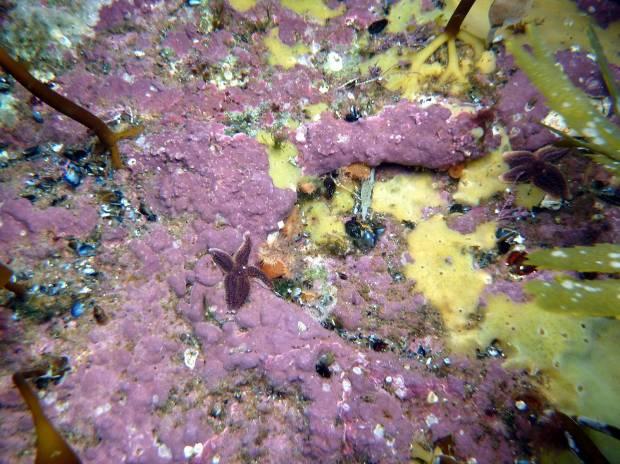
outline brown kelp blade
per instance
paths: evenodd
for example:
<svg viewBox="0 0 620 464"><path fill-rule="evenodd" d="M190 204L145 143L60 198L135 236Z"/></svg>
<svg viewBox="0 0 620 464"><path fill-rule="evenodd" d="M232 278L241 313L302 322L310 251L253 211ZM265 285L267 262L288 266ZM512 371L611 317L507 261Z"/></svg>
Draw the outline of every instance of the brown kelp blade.
<svg viewBox="0 0 620 464"><path fill-rule="evenodd" d="M447 35L451 37L455 37L458 33L465 18L473 6L476 0L461 0L450 18L446 26L444 31Z"/></svg>
<svg viewBox="0 0 620 464"><path fill-rule="evenodd" d="M61 435L53 426L43 411L36 395L27 382L24 374L18 372L13 375L13 381L19 390L23 398L31 412L35 426L37 441L37 448L35 464L80 464L80 460Z"/></svg>
<svg viewBox="0 0 620 464"><path fill-rule="evenodd" d="M9 284L12 275L12 271L6 266L1 263L0 264L0 288L4 288L5 287L8 282Z"/></svg>
<svg viewBox="0 0 620 464"><path fill-rule="evenodd" d="M582 462L589 464L611 464L598 448L588 435L582 430L574 419L559 411L555 411L550 415L551 419L556 421L566 438L570 449Z"/></svg>
<svg viewBox="0 0 620 464"><path fill-rule="evenodd" d="M10 268L1 263L0 264L0 288L4 288L14 293L18 298L22 298L25 296L26 290L22 285L15 283L11 282L11 278L13 274Z"/></svg>
<svg viewBox="0 0 620 464"><path fill-rule="evenodd" d="M136 135L141 129L123 131L116 133L109 128L105 122L91 112L53 90L44 83L39 81L29 73L25 66L12 58L7 51L0 47L0 66L24 87L42 101L53 108L95 132L101 142L110 152L112 166L116 169L122 168L123 164L117 142L122 139Z"/></svg>

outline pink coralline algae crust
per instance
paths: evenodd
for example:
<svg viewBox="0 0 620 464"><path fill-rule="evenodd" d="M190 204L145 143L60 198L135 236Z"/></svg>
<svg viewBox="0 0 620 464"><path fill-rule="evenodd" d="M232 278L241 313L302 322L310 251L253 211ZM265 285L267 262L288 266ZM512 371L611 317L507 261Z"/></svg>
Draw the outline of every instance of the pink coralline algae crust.
<svg viewBox="0 0 620 464"><path fill-rule="evenodd" d="M422 295L414 293L412 281L404 279L400 272L402 263L407 261L408 254L396 244L396 240L388 238L404 236L403 227L388 220L385 225L386 231L379 240L375 249L368 254L363 256L351 255L345 258L344 263L333 260L329 266L339 271L330 282L338 290L336 303L330 315L345 330L351 333L375 337L378 342L373 349L380 352L389 349L405 352L410 348L402 345L401 340L408 340L410 345L415 345L413 352L417 349L418 339L434 337L439 340L441 329L441 317L427 306Z"/></svg>
<svg viewBox="0 0 620 464"><path fill-rule="evenodd" d="M617 1L611 0L576 0L578 7L595 19L600 26L606 28L611 23L619 19L620 19L620 6Z"/></svg>
<svg viewBox="0 0 620 464"><path fill-rule="evenodd" d="M141 146L127 151L128 156L134 155L140 160L132 169L137 172L152 171L157 165L161 171L152 180L154 196L152 201L174 215L190 213L198 215L203 221L224 223L243 230L249 230L261 237L262 232L277 229L277 222L285 217L297 198L294 191L275 188L268 173L269 166L265 148L254 139L242 134L231 136L224 135L224 125L196 121L186 121L182 127L175 127L155 133L147 134L140 141Z"/></svg>
<svg viewBox="0 0 620 464"><path fill-rule="evenodd" d="M572 83L592 97L603 97L607 95L607 90L601 75L596 61L585 52L560 51L556 55L557 61L561 64L564 71L569 77ZM610 63L611 71L617 81L620 76L620 68Z"/></svg>
<svg viewBox="0 0 620 464"><path fill-rule="evenodd" d="M56 238L86 235L97 225L98 217L96 207L85 205L73 211L59 207L50 207L42 210L25 199L10 198L13 195L6 195L9 199L0 204L0 243L4 247L13 246L22 239L26 239L26 244L31 245L36 242L41 235L49 232ZM0 190L0 194L8 193Z"/></svg>
<svg viewBox="0 0 620 464"><path fill-rule="evenodd" d="M343 459L389 463L405 462L412 442L428 443L452 435L457 457L463 460L475 456L479 463L512 463L516 454L512 436L527 432L527 424L517 421L520 431L509 429L501 415L514 409L512 396L520 387L495 361L474 363L453 357L451 366L431 367L442 360L396 358L391 352L376 353L348 343L292 304L253 282L249 302L236 314L226 312L223 285L216 266L207 259L196 265L191 292L175 303L163 277L194 262L188 252L199 239L188 235L179 246L162 228L157 227L145 238L132 241L133 257L127 255L119 265L132 267L136 281L119 289L122 302L108 325L91 327L87 333L87 350L61 385L52 388L43 401L68 407L46 408L50 418L63 430L70 430L85 462L183 463L185 447L203 443L202 456L195 462L211 462L216 456L225 462L240 462L248 458L280 462L339 462ZM5 427L29 430L25 411L0 425L3 446L23 446L21 435L7 434ZM316 363L325 354L333 356L329 377L318 375ZM0 398L4 407L21 410L16 392ZM184 365L184 355L190 349L197 355L193 368ZM42 350L50 341L44 336L35 342L34 350ZM362 277L369 267L363 264L356 268ZM239 244L240 236L230 243L232 250ZM73 326L73 337L84 336Z"/></svg>
<svg viewBox="0 0 620 464"><path fill-rule="evenodd" d="M280 32L279 36L282 41L289 45L293 45L298 42L298 38L308 34L307 23L301 16L283 7L281 10L278 24ZM351 43L355 36L353 28L344 26L348 16L338 16L325 27L311 33L315 40L330 40L336 47L341 46L345 46Z"/></svg>
<svg viewBox="0 0 620 464"><path fill-rule="evenodd" d="M339 167L359 162L374 166L384 163L392 163L436 169L444 169L469 159L475 159L485 154L483 141L476 138L472 129L481 128L477 123L474 115L464 113L453 118L449 109L436 105L424 108L404 101L394 106L385 108L380 115L349 122L325 113L318 122L309 124L297 139L301 155L300 163L306 173L315 174L323 174Z"/></svg>
<svg viewBox="0 0 620 464"><path fill-rule="evenodd" d="M448 226L452 229L462 234L471 234L481 224L487 222L492 219L492 215L488 208L482 207L475 207L463 214L450 215L448 218Z"/></svg>
<svg viewBox="0 0 620 464"><path fill-rule="evenodd" d="M117 0L108 5L104 5L99 12L99 21L94 29L101 32L111 29L120 27L125 23L133 24L142 20L148 20L153 10L164 10L160 7L166 2L159 0Z"/></svg>
<svg viewBox="0 0 620 464"><path fill-rule="evenodd" d="M510 139L512 150L536 150L542 146L553 142L557 138L537 123L548 114L549 110L544 103L544 98L530 82L527 77L521 70L517 70L499 92L499 99L496 109L499 118L505 126Z"/></svg>

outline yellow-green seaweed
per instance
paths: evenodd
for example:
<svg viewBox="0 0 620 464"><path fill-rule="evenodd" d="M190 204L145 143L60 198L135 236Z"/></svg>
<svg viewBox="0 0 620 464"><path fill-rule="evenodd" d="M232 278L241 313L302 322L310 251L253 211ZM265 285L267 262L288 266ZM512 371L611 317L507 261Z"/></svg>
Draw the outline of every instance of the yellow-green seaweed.
<svg viewBox="0 0 620 464"><path fill-rule="evenodd" d="M553 57L531 26L528 30L528 41L532 48L532 55L512 42L507 42L507 48L514 57L517 64L527 75L532 82L544 96L549 107L563 116L570 128L576 131L590 142L591 147L597 152L616 160L620 160L620 129L602 115L590 102L586 94L576 87L563 72L559 70Z"/></svg>
<svg viewBox="0 0 620 464"><path fill-rule="evenodd" d="M600 71L611 98L612 102L612 112L617 111L618 107L620 104L620 91L609 66L609 63L603 49L603 47L592 25L591 24L587 32L590 43L596 56L596 60Z"/></svg>
<svg viewBox="0 0 620 464"><path fill-rule="evenodd" d="M539 306L547 310L575 315L594 317L620 317L620 286L618 280L587 280L583 281L565 276L559 276L555 281L547 282L538 280L527 282L525 286L526 291L534 295ZM592 246L581 246L569 248L555 248L535 251L528 256L528 264L532 264L541 269L564 271L611 273L620 272L620 245L607 243L603 243Z"/></svg>
<svg viewBox="0 0 620 464"><path fill-rule="evenodd" d="M605 170L617 178L620 178L620 160L613 160L603 155L597 154L593 154L589 157L600 165L602 165Z"/></svg>
<svg viewBox="0 0 620 464"><path fill-rule="evenodd" d="M569 248L555 248L538 250L533 252L528 255L527 264L534 265L541 269L586 272L613 273L620 272L620 245L608 243L600 243L593 246L580 246Z"/></svg>

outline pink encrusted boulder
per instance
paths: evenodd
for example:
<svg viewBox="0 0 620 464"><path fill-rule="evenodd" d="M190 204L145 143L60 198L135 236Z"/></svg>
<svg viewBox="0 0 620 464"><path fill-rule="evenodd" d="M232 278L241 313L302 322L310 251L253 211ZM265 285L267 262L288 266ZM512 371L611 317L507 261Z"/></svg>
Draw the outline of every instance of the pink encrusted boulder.
<svg viewBox="0 0 620 464"><path fill-rule="evenodd" d="M3 201L0 205L0 244L15 246L14 243L22 238L26 238L35 243L40 235L49 232L58 237L80 236L89 233L95 226L97 222L97 212L94 207L83 202L76 210L71 210L59 207L39 208L31 204L28 200L21 198L12 198L8 196L11 192L6 192L9 199Z"/></svg>
<svg viewBox="0 0 620 464"><path fill-rule="evenodd" d="M275 187L269 174L269 163L265 147L249 136L240 133L230 136L224 134L224 125L188 119L182 126L173 126L163 129L158 133L145 134L139 151L126 150L129 156L135 156L136 164L132 169L137 172L160 170L153 180L153 188L158 194L151 199L153 205L175 215L188 213L197 215L207 224L228 224L242 231L251 231L259 237L268 231L277 229L277 222L285 218L296 199L295 191ZM165 168L157 167L159 163L164 163Z"/></svg>
<svg viewBox="0 0 620 464"><path fill-rule="evenodd" d="M378 115L349 122L325 113L318 122L311 124L297 131L297 142L301 154L300 164L307 174L323 174L339 167L359 162L374 166L384 163L390 163L434 169L444 169L469 159L474 159L484 155L486 142L492 142L492 137L483 137L484 129L478 121L475 114L465 113L455 115L447 108L437 105L424 107L404 101L392 107L387 107Z"/></svg>

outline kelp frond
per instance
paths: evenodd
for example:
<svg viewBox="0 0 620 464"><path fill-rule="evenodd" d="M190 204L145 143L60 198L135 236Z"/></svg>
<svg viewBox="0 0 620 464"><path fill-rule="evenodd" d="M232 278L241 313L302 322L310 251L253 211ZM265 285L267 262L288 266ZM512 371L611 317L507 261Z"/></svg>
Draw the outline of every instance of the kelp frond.
<svg viewBox="0 0 620 464"><path fill-rule="evenodd" d="M550 282L535 280L525 283L525 290L536 297L536 302L543 308L550 311L568 314L575 316L620 318L620 306L618 300L620 284L617 280L604 280L582 281L564 276Z"/></svg>
<svg viewBox="0 0 620 464"><path fill-rule="evenodd" d="M527 32L528 36L528 41L532 48L531 54L521 47L511 42L506 43L508 50L514 57L517 64L527 75L532 82L544 96L549 107L563 116L569 128L588 140L588 145L592 150L615 160L620 160L620 129L601 114L591 103L586 94L575 86L556 64L555 60L551 53L544 45L534 29L530 27Z"/></svg>
<svg viewBox="0 0 620 464"><path fill-rule="evenodd" d="M608 243L600 243L593 246L579 246L568 248L553 248L534 251L529 254L527 260L527 264L533 265L540 269L567 271L587 272L610 273L616 273L620 272L620 245Z"/></svg>
<svg viewBox="0 0 620 464"><path fill-rule="evenodd" d="M525 283L525 290L534 295L541 307L551 311L591 317L620 317L620 286L618 280L614 279L600 280L579 280L575 278L563 275L550 282L536 280ZM620 245L603 243L592 246L581 246L570 248L556 248L535 251L528 256L527 264L535 265L540 269L567 271L604 273L620 273Z"/></svg>
<svg viewBox="0 0 620 464"><path fill-rule="evenodd" d="M588 38L595 54L597 63L602 76L611 98L612 99L611 112L617 112L618 108L620 105L620 93L616 82L609 66L609 64L600 42L591 24L588 30Z"/></svg>

